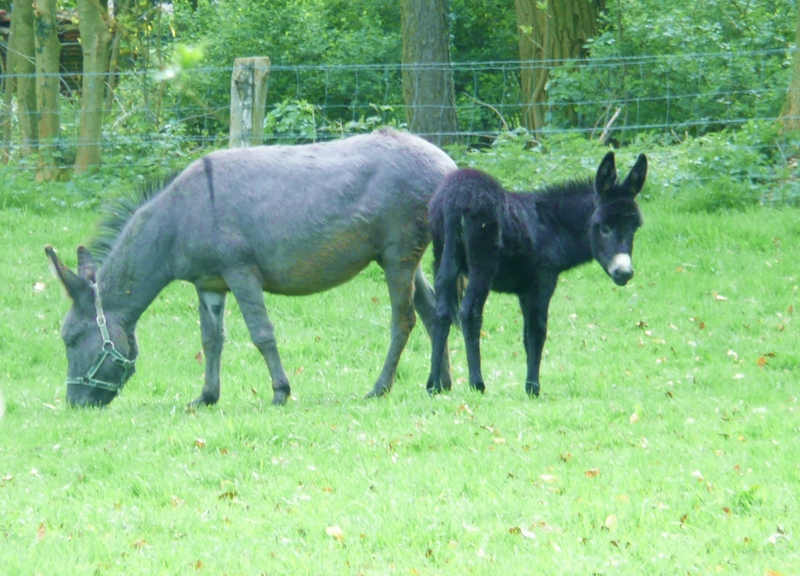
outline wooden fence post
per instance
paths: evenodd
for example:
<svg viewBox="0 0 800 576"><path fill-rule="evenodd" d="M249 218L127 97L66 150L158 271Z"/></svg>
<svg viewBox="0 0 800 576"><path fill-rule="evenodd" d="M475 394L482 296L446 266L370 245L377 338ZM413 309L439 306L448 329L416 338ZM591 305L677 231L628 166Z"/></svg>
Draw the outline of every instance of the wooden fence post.
<svg viewBox="0 0 800 576"><path fill-rule="evenodd" d="M231 81L231 98L229 144L230 148L246 147L262 144L263 125L270 61L268 57L236 58Z"/></svg>

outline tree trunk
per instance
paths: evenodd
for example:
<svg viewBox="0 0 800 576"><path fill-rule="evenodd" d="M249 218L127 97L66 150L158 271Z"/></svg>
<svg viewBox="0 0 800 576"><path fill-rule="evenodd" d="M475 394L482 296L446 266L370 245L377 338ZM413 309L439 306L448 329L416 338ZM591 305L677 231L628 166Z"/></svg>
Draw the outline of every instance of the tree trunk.
<svg viewBox="0 0 800 576"><path fill-rule="evenodd" d="M0 132L2 136L2 162L7 163L10 158L12 113L12 102L13 96L16 86L16 78L12 75L15 68L15 59L16 47L14 42L15 38L15 31L13 22L12 20L6 53L6 61L2 79L3 83L3 103L2 114L0 117Z"/></svg>
<svg viewBox="0 0 800 576"><path fill-rule="evenodd" d="M110 36L107 21L107 8L97 0L77 0L79 16L79 26L83 55L83 68L81 110L79 129L79 138L74 169L75 173L82 173L100 164L101 159L101 145L104 105L105 83L108 69Z"/></svg>
<svg viewBox="0 0 800 576"><path fill-rule="evenodd" d="M793 66L791 83L789 89L785 106L782 115L782 121L786 130L800 130L800 4L798 4L798 16L796 34L796 48L793 59Z"/></svg>
<svg viewBox="0 0 800 576"><path fill-rule="evenodd" d="M545 126L546 86L551 68L561 65L567 60L579 58L583 55L583 47L588 39L598 32L598 16L605 8L605 0L515 0L518 26L519 47L521 64L521 87L524 107L523 122L528 129L539 131Z"/></svg>
<svg viewBox="0 0 800 576"><path fill-rule="evenodd" d="M448 9L447 0L400 0L403 44L402 49L404 101L410 131L420 135L437 145L453 143L457 140L458 122L456 113L447 20Z"/></svg>
<svg viewBox="0 0 800 576"><path fill-rule="evenodd" d="M53 178L56 170L55 151L60 130L59 96L60 78L59 74L61 45L58 37L56 11L57 0L36 0L34 4L36 60L36 85L38 120L39 150L39 180L49 180Z"/></svg>
<svg viewBox="0 0 800 576"><path fill-rule="evenodd" d="M12 16L13 40L17 53L14 59L15 69L10 72L17 74L16 87L16 96L19 121L21 146L20 151L23 157L36 152L38 137L38 129L35 72L35 46L33 22L33 9L31 1L15 1Z"/></svg>
<svg viewBox="0 0 800 576"><path fill-rule="evenodd" d="M109 115L112 110L114 99L114 93L119 82L119 58L122 38L125 32L125 28L122 22L130 13L131 0L123 0L121 6L115 5L113 17L113 33L111 37L109 64L108 71L109 73L105 104L105 116Z"/></svg>

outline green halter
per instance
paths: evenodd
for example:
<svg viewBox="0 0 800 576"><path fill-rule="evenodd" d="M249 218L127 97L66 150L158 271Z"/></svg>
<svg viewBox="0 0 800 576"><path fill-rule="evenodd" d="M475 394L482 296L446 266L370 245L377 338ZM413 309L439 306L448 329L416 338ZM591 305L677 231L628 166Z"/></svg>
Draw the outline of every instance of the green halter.
<svg viewBox="0 0 800 576"><path fill-rule="evenodd" d="M100 330L103 340L102 350L98 358L88 371L86 375L81 377L66 377L66 383L84 385L117 393L123 387L125 382L134 368L136 358L128 359L116 349L114 344L110 339L100 297L98 283L92 283L92 288L95 296L96 322ZM95 375L109 355L113 361L124 369L121 379L119 383L111 383L96 379Z"/></svg>

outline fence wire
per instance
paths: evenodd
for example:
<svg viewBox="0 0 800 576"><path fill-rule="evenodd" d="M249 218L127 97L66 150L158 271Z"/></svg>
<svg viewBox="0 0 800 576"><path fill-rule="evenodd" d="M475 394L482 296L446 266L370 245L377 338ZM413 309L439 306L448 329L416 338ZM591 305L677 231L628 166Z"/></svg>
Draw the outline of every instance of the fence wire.
<svg viewBox="0 0 800 576"><path fill-rule="evenodd" d="M401 64L331 65L274 65L270 68L264 135L266 143L295 143L332 139L384 125L406 126L406 106L403 93L403 72L409 68L452 72L458 129L449 134L468 146L489 145L500 133L522 126L528 104L520 88L521 69L530 68L535 74L548 73L547 99L539 105L547 122L535 137L569 133L597 139L602 132L613 143L624 144L644 134L675 140L727 129L737 129L751 120L775 121L781 114L790 80L792 49L777 49L747 52L709 53L561 61L458 62L447 65L405 66ZM102 142L104 166L133 168L149 158L179 157L227 144L231 66L175 70L121 71L109 82ZM72 162L79 144L80 96L63 78L60 105L61 133L57 141L44 144L65 166ZM27 168L33 163L23 161L23 154L33 143L19 141L20 111L16 102L6 100L1 111L9 139L3 145L10 163ZM3 74L3 85L34 76Z"/></svg>

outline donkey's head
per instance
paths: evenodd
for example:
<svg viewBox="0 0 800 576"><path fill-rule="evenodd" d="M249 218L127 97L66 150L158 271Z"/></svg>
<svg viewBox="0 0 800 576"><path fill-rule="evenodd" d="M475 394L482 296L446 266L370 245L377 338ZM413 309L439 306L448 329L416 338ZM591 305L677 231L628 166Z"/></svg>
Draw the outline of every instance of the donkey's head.
<svg viewBox="0 0 800 576"><path fill-rule="evenodd" d="M595 178L596 206L591 222L590 241L593 256L617 285L623 286L633 277L632 256L634 234L642 224L642 218L638 207L634 199L641 190L645 182L647 170L647 160L644 154L640 155L627 177L622 182L618 181L613 152L608 152L600 164Z"/></svg>
<svg viewBox="0 0 800 576"><path fill-rule="evenodd" d="M134 370L134 364L138 351L134 333L127 333L114 313L107 316L100 299L96 265L89 251L83 247L78 247L78 274L72 272L58 257L52 247L48 246L44 249L52 264L73 303L62 324L61 333L66 349L68 365L67 376L67 401L73 406L103 406L112 401Z"/></svg>

